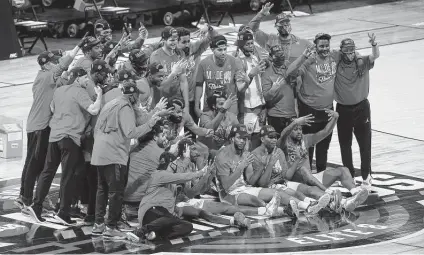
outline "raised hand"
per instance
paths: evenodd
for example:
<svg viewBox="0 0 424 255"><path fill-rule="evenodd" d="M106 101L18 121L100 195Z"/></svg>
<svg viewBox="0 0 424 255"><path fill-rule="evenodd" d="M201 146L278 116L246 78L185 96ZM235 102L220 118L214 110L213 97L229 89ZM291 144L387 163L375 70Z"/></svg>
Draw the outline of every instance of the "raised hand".
<svg viewBox="0 0 424 255"><path fill-rule="evenodd" d="M156 110L160 111L166 109L168 103L167 98L162 97L157 104L156 103L155 110Z"/></svg>
<svg viewBox="0 0 424 255"><path fill-rule="evenodd" d="M252 68L249 74L254 77L255 76L259 74L264 72L266 68L266 63L263 61L259 63L260 64Z"/></svg>
<svg viewBox="0 0 424 255"><path fill-rule="evenodd" d="M375 39L376 41L376 37L374 33L368 33L369 41L372 46L375 46L376 44Z"/></svg>
<svg viewBox="0 0 424 255"><path fill-rule="evenodd" d="M314 121L314 116L311 114L304 116L296 119L295 122L296 120L297 125L304 126L302 125L310 126Z"/></svg>
<svg viewBox="0 0 424 255"><path fill-rule="evenodd" d="M274 4L269 2L267 3L266 4L262 6L262 8L260 12L266 16L270 15L270 10L273 8Z"/></svg>
<svg viewBox="0 0 424 255"><path fill-rule="evenodd" d="M232 94L230 94L230 95L224 103L223 108L227 110L234 104L237 103L237 96Z"/></svg>
<svg viewBox="0 0 424 255"><path fill-rule="evenodd" d="M166 117L172 114L172 113L174 109L174 107L170 107L170 108L160 110L156 112L157 115L161 117Z"/></svg>
<svg viewBox="0 0 424 255"><path fill-rule="evenodd" d="M144 23L140 22L139 34L139 38L140 37L145 40L146 39L147 39L149 34L147 29L146 28L143 24Z"/></svg>
<svg viewBox="0 0 424 255"><path fill-rule="evenodd" d="M96 86L94 87L95 93L98 95L96 96L101 96L103 92L102 93L102 88L100 86Z"/></svg>
<svg viewBox="0 0 424 255"><path fill-rule="evenodd" d="M314 54L316 53L316 49L315 45L313 45L308 47L304 50L303 55L307 58L308 58Z"/></svg>

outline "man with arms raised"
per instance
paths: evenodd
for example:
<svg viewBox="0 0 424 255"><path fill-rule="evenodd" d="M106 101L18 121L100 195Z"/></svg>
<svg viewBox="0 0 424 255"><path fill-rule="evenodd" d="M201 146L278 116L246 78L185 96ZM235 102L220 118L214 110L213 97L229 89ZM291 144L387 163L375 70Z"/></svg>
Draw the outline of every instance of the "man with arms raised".
<svg viewBox="0 0 424 255"><path fill-rule="evenodd" d="M317 174L312 175L309 162L303 162L303 164L296 170L292 176L288 175L287 179L313 186L319 187L324 192L333 193L328 189L335 181L340 181L343 187L349 190L353 197L346 199L341 199L341 207L348 211L352 211L366 200L369 194L367 190L361 187L357 187L347 168L343 167L334 168L330 168ZM338 113L331 110L325 110L329 118L329 122L324 129L314 134L303 135L301 126L307 123L302 122L302 117L294 120L288 127L284 129L276 145L282 149L285 153L289 168L295 163L299 157L308 157L307 149L312 146L318 143L330 134L334 128L338 118ZM330 209L338 210L337 205L341 195L338 191L337 193L333 194L337 196L334 204L330 203ZM288 187L296 191L299 189L299 183L295 182L288 182Z"/></svg>
<svg viewBox="0 0 424 255"><path fill-rule="evenodd" d="M361 173L365 186L371 186L371 119L370 104L368 100L369 86L369 72L374 66L374 62L380 56L378 44L375 41L375 35L371 34L369 40L372 46L372 54L368 56L363 56L364 66L364 74L360 75L358 68L354 61L354 52L356 48L353 40L348 38L341 41L341 47L342 56L336 70L335 89L336 110L340 116L337 127L343 165L349 169L353 178L354 176L354 168L352 158L352 133L354 133L360 149L361 165Z"/></svg>

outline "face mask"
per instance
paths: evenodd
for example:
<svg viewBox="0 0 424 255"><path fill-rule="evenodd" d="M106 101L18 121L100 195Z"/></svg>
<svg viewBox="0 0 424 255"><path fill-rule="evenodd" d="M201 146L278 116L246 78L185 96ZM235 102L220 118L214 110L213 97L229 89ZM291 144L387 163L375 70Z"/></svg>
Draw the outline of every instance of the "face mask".
<svg viewBox="0 0 424 255"><path fill-rule="evenodd" d="M278 55L274 56L273 61L274 65L278 67L283 66L285 63L285 59L284 55L280 54L282 55Z"/></svg>
<svg viewBox="0 0 424 255"><path fill-rule="evenodd" d="M181 123L182 119L181 115L180 117L179 115L178 117L174 115L170 115L169 118L170 121L174 123Z"/></svg>
<svg viewBox="0 0 424 255"><path fill-rule="evenodd" d="M288 36L291 32L292 28L291 30L291 25L286 25L288 26L278 26L277 30L278 30L279 35L284 37Z"/></svg>

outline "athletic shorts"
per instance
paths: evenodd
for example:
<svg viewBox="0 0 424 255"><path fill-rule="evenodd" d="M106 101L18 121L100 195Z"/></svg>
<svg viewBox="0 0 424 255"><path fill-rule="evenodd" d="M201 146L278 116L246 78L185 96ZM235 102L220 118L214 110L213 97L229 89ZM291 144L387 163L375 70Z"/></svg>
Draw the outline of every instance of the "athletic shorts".
<svg viewBox="0 0 424 255"><path fill-rule="evenodd" d="M297 191L298 186L302 183L297 182L289 181L287 183L287 188L289 188L295 191ZM324 171L322 171L322 172L314 174L313 175L318 181L322 183L323 179Z"/></svg>
<svg viewBox="0 0 424 255"><path fill-rule="evenodd" d="M203 209L204 201L203 199L191 199L185 202L180 202L176 204L176 206L181 208L182 207L186 207L190 206L199 209Z"/></svg>
<svg viewBox="0 0 424 255"><path fill-rule="evenodd" d="M287 189L288 188L286 184L273 184L269 186L269 188L274 189L283 190L283 191Z"/></svg>
<svg viewBox="0 0 424 255"><path fill-rule="evenodd" d="M229 191L229 195L236 195L236 196L240 194L248 194L257 197L259 197L259 194L262 189L263 188L247 186L241 186L243 187L239 187L230 192Z"/></svg>

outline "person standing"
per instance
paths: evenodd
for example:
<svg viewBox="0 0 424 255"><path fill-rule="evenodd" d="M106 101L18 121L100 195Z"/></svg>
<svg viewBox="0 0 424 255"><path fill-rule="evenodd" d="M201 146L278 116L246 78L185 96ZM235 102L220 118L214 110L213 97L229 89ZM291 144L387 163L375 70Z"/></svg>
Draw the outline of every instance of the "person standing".
<svg viewBox="0 0 424 255"><path fill-rule="evenodd" d="M197 68L200 62L202 54L208 49L211 39L219 34L210 26L208 25L203 27L200 31L200 33L203 37L193 43L190 38L191 36L190 32L187 28L181 27L177 28L178 36L177 50L180 51L180 55L187 61L187 65L185 70L187 78L188 84L188 99L189 103L188 107L189 113L197 125L199 119L195 112L195 99L196 77ZM191 133L193 136L195 134Z"/></svg>
<svg viewBox="0 0 424 255"><path fill-rule="evenodd" d="M301 56L305 49L313 45L312 43L305 39L300 38L296 36L291 33L292 29L290 19L286 14L282 13L276 16L275 21L275 27L278 33L273 33L269 34L259 29L260 23L264 17L268 16L273 5L270 3L266 3L262 8L260 12L250 21L248 25L254 33L255 41L263 48L270 52L270 48L278 43L281 46L284 52L285 60L285 65L287 66L296 60L300 56ZM295 79L292 79L292 82L295 82Z"/></svg>
<svg viewBox="0 0 424 255"><path fill-rule="evenodd" d="M241 62L231 55L227 54L227 39L222 35L218 35L213 38L210 44L210 47L213 53L212 55L208 56L200 62L197 72L195 100L196 112L199 119L202 113L200 106L200 100L205 89L205 91L203 111L210 111L206 103L206 98L210 97L216 90L223 90L228 95L237 95L236 74L243 71ZM229 109L229 111L237 115L238 113L238 104L235 102ZM203 84L206 83L204 89Z"/></svg>
<svg viewBox="0 0 424 255"><path fill-rule="evenodd" d="M122 84L122 96L111 101L106 104L99 115L96 125L94 135L94 143L91 161L91 164L97 168L98 176L98 186L96 200L96 204L95 223L92 231L94 235L102 235L109 238L118 239L125 239L126 236L117 228L118 221L120 220L125 186L127 182L128 171L127 166L131 139L135 139L149 132L151 129L160 118L157 114L152 115L148 122L137 126L137 118L140 113L136 108L138 103L139 91L135 83L131 81L127 81ZM105 223L106 207L109 199L109 203L108 216Z"/></svg>
<svg viewBox="0 0 424 255"><path fill-rule="evenodd" d="M83 57L79 58L71 64L69 69L71 69L75 67L80 67L84 69L87 73L90 73L92 64L95 60L103 58L102 57L102 46L99 40L91 36L88 36L82 39L84 39L81 48L84 55Z"/></svg>
<svg viewBox="0 0 424 255"><path fill-rule="evenodd" d="M84 159L81 147L81 138L90 120L88 115L97 115L100 110L102 97L102 90L98 87L94 88L98 98L94 102L91 100L87 91L82 84L85 81L83 77L77 77L72 84L62 86L56 89L50 107L53 114L49 124L51 129L45 164L44 168L39 177L33 205L27 208L30 215L36 222L41 222L46 221L41 216L43 202L49 191L50 187L60 163L62 167L62 174L60 184L60 208L58 212L55 216L56 220L65 225L71 225L75 223L69 215L71 205L74 197L75 187L75 176L77 171ZM75 73L80 73L81 68L71 69L71 80Z"/></svg>
<svg viewBox="0 0 424 255"><path fill-rule="evenodd" d="M186 111L188 112L189 101L188 82L181 82L180 76L186 66L186 60L184 60L184 56L181 52L177 50L178 33L176 29L167 25L162 32L162 39L164 42L162 47L153 52L150 56L150 63L158 63L162 65L167 77L162 81L161 86L161 92L162 96L166 98L177 97L183 99L184 103L187 107Z"/></svg>
<svg viewBox="0 0 424 255"><path fill-rule="evenodd" d="M245 31L238 33L237 44L238 53L236 57L241 61L243 68L243 76L246 81L237 83L239 95L239 118L240 122L246 125L248 131L251 136L251 144L250 149L252 150L260 145L260 137L259 133L260 129L266 123L266 115L265 100L263 94L260 74L264 72L266 67L266 61L259 59L254 53L255 50L253 36L250 32Z"/></svg>
<svg viewBox="0 0 424 255"><path fill-rule="evenodd" d="M271 47L269 55L270 57L270 64L261 76L263 89L263 93L266 103L268 109L267 113L268 117L268 124L274 127L277 132L281 133L284 129L291 121L291 119L296 117L295 90L289 80L289 76L293 73L296 73L299 67L309 58L312 53L312 49L308 48L304 50L303 54L298 57L296 61L292 62L287 68L285 64L284 49L278 44Z"/></svg>
<svg viewBox="0 0 424 255"><path fill-rule="evenodd" d="M61 75L63 71L67 70L80 48L83 41L80 42L69 54L64 56L59 59L59 64L55 65L53 62L55 56L52 52L46 51L41 53L38 57L37 61L41 68L37 75L32 87L33 97L33 102L28 116L26 128L27 134L27 154L21 177L21 181L20 196L16 199L15 204L22 209L26 206L31 206L33 199L33 192L36 180L43 169L46 156L50 131L49 123L52 114L50 108L50 104L53 98L53 95L56 88L56 82Z"/></svg>
<svg viewBox="0 0 424 255"><path fill-rule="evenodd" d="M330 49L330 42L331 36L328 34L320 33L315 36L314 42L316 46L316 55L304 63L299 70L299 75L303 82L297 88L299 116L305 116L311 114L314 116L314 122L309 126L304 126L302 131L306 134L316 133L324 128L330 120L326 111L333 108L334 82L338 57ZM324 139L316 144L316 167L318 173L326 169L328 149L332 138L332 132ZM314 153L314 146L309 149L309 156L310 164L312 167L312 160Z"/></svg>
<svg viewBox="0 0 424 255"><path fill-rule="evenodd" d="M354 61L356 47L354 41L349 38L342 40L340 48L342 53L342 57L337 66L335 81L335 101L337 102L336 109L340 116L337 123L338 135L343 165L348 168L352 176L355 177L352 155L352 133L355 135L360 149L361 165L361 173L364 186L371 186L371 121L370 104L368 100L369 88L369 71L374 67L374 63L380 54L378 45L375 40L375 34L369 34L370 41L372 48L372 54L368 56L363 56L364 66L364 72L361 76Z"/></svg>

